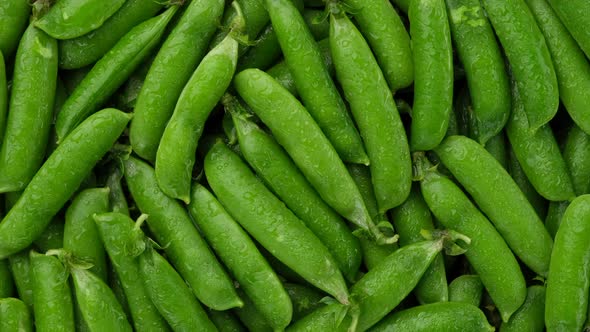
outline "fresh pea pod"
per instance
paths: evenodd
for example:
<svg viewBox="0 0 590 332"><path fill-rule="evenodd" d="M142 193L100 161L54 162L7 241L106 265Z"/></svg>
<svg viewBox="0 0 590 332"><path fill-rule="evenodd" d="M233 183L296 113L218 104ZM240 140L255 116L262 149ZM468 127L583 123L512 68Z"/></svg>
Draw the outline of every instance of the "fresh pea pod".
<svg viewBox="0 0 590 332"><path fill-rule="evenodd" d="M4 137L5 128L6 124L6 119L8 108L8 86L7 81L5 60L3 55L0 50L0 138Z"/></svg>
<svg viewBox="0 0 590 332"><path fill-rule="evenodd" d="M466 137L460 136L449 136L434 150L447 168L472 197L479 207L487 216L512 250L521 260L535 272L542 276L547 276L552 246L552 240L539 217L524 195L503 167L478 143Z"/></svg>
<svg viewBox="0 0 590 332"><path fill-rule="evenodd" d="M7 58L11 58L28 23L31 10L31 6L28 0L5 0L0 3L0 52Z"/></svg>
<svg viewBox="0 0 590 332"><path fill-rule="evenodd" d="M313 288L297 284L289 283L285 283L284 286L293 304L293 321L296 321L317 309L325 305L322 301L325 295Z"/></svg>
<svg viewBox="0 0 590 332"><path fill-rule="evenodd" d="M177 101L186 83L205 54L210 40L217 27L218 22L223 12L224 0L193 0L187 7L174 28L163 43L146 77L135 106L135 115L130 128L130 139L134 152L143 158L154 162L159 143L167 123L172 115ZM247 21L249 27L251 22Z"/></svg>
<svg viewBox="0 0 590 332"><path fill-rule="evenodd" d="M41 234L52 218L63 206L77 189L98 161L110 148L123 131L131 116L114 109L106 109L96 113L87 119L64 140L45 162L26 188L18 200L0 224L0 258L4 258L27 247Z"/></svg>
<svg viewBox="0 0 590 332"><path fill-rule="evenodd" d="M63 40L59 42L59 67L65 69L74 69L83 67L94 63L107 53L117 42L121 38L136 25L154 16L163 6L160 2L149 0L129 0L124 3L111 17L107 19L101 27L95 30L76 38L72 39Z"/></svg>
<svg viewBox="0 0 590 332"><path fill-rule="evenodd" d="M277 197L273 195L238 156L222 143L218 142L209 151L205 159L205 174L210 185L219 200L231 215L263 246L273 255L312 284L338 299L342 303L348 303L348 291L343 278L334 260L327 249L321 242Z"/></svg>
<svg viewBox="0 0 590 332"><path fill-rule="evenodd" d="M548 0L551 5L563 23L574 38L580 47L585 53L587 57L590 57L590 34L587 28L590 24L589 17L585 14L590 11L590 5L587 1L579 0L564 1L556 0Z"/></svg>
<svg viewBox="0 0 590 332"><path fill-rule="evenodd" d="M16 288L18 296L27 306L32 312L33 304L33 278L30 261L29 250L25 250L12 255L8 258L12 275Z"/></svg>
<svg viewBox="0 0 590 332"><path fill-rule="evenodd" d="M0 298L4 298L12 296L14 291L14 283L12 275L10 269L10 265L8 259L0 260Z"/></svg>
<svg viewBox="0 0 590 332"><path fill-rule="evenodd" d="M511 146L508 151L508 164L506 169L514 181L525 196L536 212L540 219L544 219L548 213L548 201L538 193L532 185L526 175Z"/></svg>
<svg viewBox="0 0 590 332"><path fill-rule="evenodd" d="M531 130L535 131L551 120L557 112L559 101L559 93L557 80L550 53L544 38L531 12L523 0L482 0L482 4L507 57L511 67L517 87L520 92L524 113Z"/></svg>
<svg viewBox="0 0 590 332"><path fill-rule="evenodd" d="M301 15L289 0L264 0L265 4L283 52L287 65L292 73L297 90L306 108L340 156L345 161L355 163L368 164L369 160L364 150L361 138L357 131L342 99L323 62L319 48Z"/></svg>
<svg viewBox="0 0 590 332"><path fill-rule="evenodd" d="M191 200L189 210L195 222L215 251L257 309L264 317L274 330L284 330L291 320L292 316L292 304L286 291L275 273L258 250L253 242L246 233L207 189L196 182L192 187Z"/></svg>
<svg viewBox="0 0 590 332"><path fill-rule="evenodd" d="M514 314L508 322L502 323L499 330L501 332L518 332L522 331L537 332L543 332L545 327L544 321L545 299L545 287L540 285L529 286L527 293L527 297L523 305Z"/></svg>
<svg viewBox="0 0 590 332"><path fill-rule="evenodd" d="M15 331L24 332L33 332L33 324L31 316L27 307L21 299L11 298L0 299L0 332L11 332Z"/></svg>
<svg viewBox="0 0 590 332"><path fill-rule="evenodd" d="M223 310L241 306L242 302L236 293L232 282L193 224L188 213L180 203L164 194L158 187L154 170L148 164L133 157L129 157L124 163L125 167L125 177L130 193L141 212L149 215L148 225L155 239L164 246L168 258L181 275L187 282L199 300L209 307L215 310Z"/></svg>
<svg viewBox="0 0 590 332"><path fill-rule="evenodd" d="M409 15L414 65L414 97L410 139L412 151L430 150L437 146L443 139L447 130L453 99L453 65L451 35L444 0L415 0L410 3Z"/></svg>
<svg viewBox="0 0 590 332"><path fill-rule="evenodd" d="M36 330L40 332L47 331L75 331L74 314L71 291L67 279L67 271L65 267L56 256L49 256L31 251L30 256L33 278L34 313Z"/></svg>
<svg viewBox="0 0 590 332"><path fill-rule="evenodd" d="M389 88L386 83L384 76L367 43L359 31L337 5L329 7L332 12L330 19L330 38L331 52L336 70L336 75L341 85L363 140L370 162L371 176L380 214L404 203L411 189L412 171L410 153L405 130ZM363 8L363 12L369 9Z"/></svg>
<svg viewBox="0 0 590 332"><path fill-rule="evenodd" d="M462 275L454 279L448 286L449 290L449 302L458 302L467 303L479 307L482 297L483 289L483 285L481 280L478 275L469 275L465 274L467 275ZM515 317L518 315L517 312L512 316Z"/></svg>
<svg viewBox="0 0 590 332"><path fill-rule="evenodd" d="M145 59L160 40L166 26L174 15L179 7L173 6L158 16L150 19L136 26L121 38L114 47L97 62L74 90L66 101L57 117L55 125L59 143L63 139L87 117L98 109L124 82L135 69Z"/></svg>
<svg viewBox="0 0 590 332"><path fill-rule="evenodd" d="M98 28L124 4L125 0L59 0L40 19L35 22L36 26L44 31L51 36L57 39L70 39L78 37L90 32Z"/></svg>
<svg viewBox="0 0 590 332"><path fill-rule="evenodd" d="M590 136L580 129L577 125L573 125L569 131L563 149L563 157L570 174L575 194L580 195L586 194L590 192Z"/></svg>
<svg viewBox="0 0 590 332"><path fill-rule="evenodd" d="M267 321L264 315L260 312L252 301L245 293L238 289L238 293L243 300L244 304L241 308L234 309L234 312L241 322L246 326L249 331L269 332L274 331L272 327Z"/></svg>
<svg viewBox="0 0 590 332"><path fill-rule="evenodd" d="M57 72L57 41L38 29L31 24L24 33L19 44L15 60L15 66L8 115L0 152L0 192L18 191L24 189L39 168L43 161L49 137L51 121L53 117L53 107L56 90Z"/></svg>
<svg viewBox="0 0 590 332"><path fill-rule="evenodd" d="M548 331L581 331L584 325L588 308L588 302L590 279L590 256L590 195L582 195L573 200L566 210L556 235L554 248L551 255L551 261L547 281L545 313L545 324Z"/></svg>
<svg viewBox="0 0 590 332"><path fill-rule="evenodd" d="M355 20L374 53L375 57L383 71L383 75L392 91L412 85L414 73L414 67L409 35L400 17L388 0L345 0L344 3L351 8Z"/></svg>

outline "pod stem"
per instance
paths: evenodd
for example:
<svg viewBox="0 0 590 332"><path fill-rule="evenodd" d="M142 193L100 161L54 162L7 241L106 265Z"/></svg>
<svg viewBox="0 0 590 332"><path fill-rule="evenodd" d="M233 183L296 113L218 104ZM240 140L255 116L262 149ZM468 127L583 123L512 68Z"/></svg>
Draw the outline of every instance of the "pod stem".
<svg viewBox="0 0 590 332"><path fill-rule="evenodd" d="M426 156L425 152L421 151L412 153L413 165L413 181L420 181L424 180L425 176L430 173L438 173L437 170L438 165L433 165L430 161Z"/></svg>
<svg viewBox="0 0 590 332"><path fill-rule="evenodd" d="M32 0L34 1L29 1L29 5L33 6L32 7L32 20L36 20L40 18L48 12L49 10L54 4L55 0Z"/></svg>
<svg viewBox="0 0 590 332"><path fill-rule="evenodd" d="M471 239L465 235L451 229L440 230L436 229L432 231L421 229L420 234L427 240L440 241L442 246L445 250L446 254L453 256L464 254L468 249L461 246L456 242L463 242L465 247L469 246L471 242Z"/></svg>

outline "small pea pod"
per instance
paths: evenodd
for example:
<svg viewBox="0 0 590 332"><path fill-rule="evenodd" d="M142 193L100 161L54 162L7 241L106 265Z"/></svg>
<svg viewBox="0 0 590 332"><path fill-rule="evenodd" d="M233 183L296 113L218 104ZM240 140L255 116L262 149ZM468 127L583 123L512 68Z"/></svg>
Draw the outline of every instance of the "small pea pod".
<svg viewBox="0 0 590 332"><path fill-rule="evenodd" d="M11 58L28 23L29 16L31 11L31 6L27 0L7 0L0 3L0 52L7 58Z"/></svg>
<svg viewBox="0 0 590 332"><path fill-rule="evenodd" d="M98 28L124 4L125 0L59 0L40 19L35 22L36 26L44 31L51 36L57 39L70 39L78 37L90 32Z"/></svg>
<svg viewBox="0 0 590 332"><path fill-rule="evenodd" d="M195 182L192 189L189 210L193 219L212 247L252 302L257 309L265 318L274 330L284 330L291 320L292 316L292 304L286 291L275 273L258 250L254 243L239 225L226 211L216 198L204 187Z"/></svg>
<svg viewBox="0 0 590 332"><path fill-rule="evenodd" d="M71 291L67 279L67 271L65 267L56 256L49 256L31 251L30 256L33 278L34 315L36 330L40 332L47 331L75 331L74 314Z"/></svg>
<svg viewBox="0 0 590 332"><path fill-rule="evenodd" d="M116 139L120 136L131 116L114 109L106 109L96 113L87 119L64 140L45 162L26 188L18 200L0 224L0 258L6 257L27 247L41 234L53 217L63 206L77 189L98 161L112 146Z"/></svg>
<svg viewBox="0 0 590 332"><path fill-rule="evenodd" d="M20 252L12 255L8 259L12 275L16 288L18 296L27 306L32 312L33 304L33 276L31 268L29 250L24 250Z"/></svg>
<svg viewBox="0 0 590 332"><path fill-rule="evenodd" d="M483 285L481 280L478 275L461 275L453 280L449 285L449 302L458 302L467 303L479 307L482 297L483 289ZM514 317L518 314L516 313L512 316Z"/></svg>
<svg viewBox="0 0 590 332"><path fill-rule="evenodd" d="M94 63L107 53L117 42L121 38L136 25L152 17L162 8L162 4L156 1L150 0L129 0L124 3L101 27L95 30L76 38L72 39L63 40L59 42L59 67L65 69L74 69L83 67Z"/></svg>
<svg viewBox="0 0 590 332"><path fill-rule="evenodd" d="M293 321L296 321L317 309L325 305L322 301L325 295L313 288L297 284L289 283L285 283L284 286L293 304Z"/></svg>
<svg viewBox="0 0 590 332"><path fill-rule="evenodd" d="M589 18L586 14L590 9L590 5L587 1L580 0L564 1L552 0L548 0L551 5L565 26L575 39L580 47L585 53L587 57L590 57L590 34L587 29L590 24Z"/></svg>
<svg viewBox="0 0 590 332"><path fill-rule="evenodd" d="M0 192L18 191L24 189L38 170L44 159L50 132L50 127L53 116L53 106L56 92L57 72L57 41L38 29L31 24L23 34L17 50L8 115L0 152Z"/></svg>
<svg viewBox="0 0 590 332"><path fill-rule="evenodd" d="M4 298L12 296L14 291L14 283L12 275L10 269L10 265L8 259L0 260L0 298Z"/></svg>
<svg viewBox="0 0 590 332"><path fill-rule="evenodd" d="M167 123L171 116L182 90L206 52L210 40L217 27L218 22L223 12L224 0L193 0L187 7L174 28L162 44L146 77L135 106L135 115L130 128L130 140L134 151L142 158L154 162L159 143ZM248 20L248 27L253 24Z"/></svg>
<svg viewBox="0 0 590 332"><path fill-rule="evenodd" d="M0 300L0 331L5 332L19 331L20 332L33 332L33 322L27 306L20 299L12 298L4 298Z"/></svg>
<svg viewBox="0 0 590 332"><path fill-rule="evenodd" d="M7 113L8 109L8 89L6 72L6 68L5 59L1 51L0 52L0 139L3 139L5 130Z"/></svg>
<svg viewBox="0 0 590 332"><path fill-rule="evenodd" d="M140 211L150 216L147 223L155 239L164 246L168 258L181 275L187 282L199 300L209 307L215 310L224 310L243 305L236 293L232 282L193 224L187 211L179 202L169 197L159 189L153 168L144 162L130 156L124 163L125 167L125 177L130 193Z"/></svg>
<svg viewBox="0 0 590 332"><path fill-rule="evenodd" d="M343 278L328 250L314 234L275 196L264 185L238 156L222 143L218 142L209 151L205 159L205 174L210 185L219 200L230 214L264 247L269 250L271 254L315 286L325 291L343 303L348 303L348 291Z"/></svg>
<svg viewBox="0 0 590 332"><path fill-rule="evenodd" d="M524 195L503 167L478 143L466 137L460 136L449 136L434 150L442 162L471 196L478 206L487 216L512 250L521 260L535 272L542 276L547 276L552 247L552 240L539 217Z"/></svg>
<svg viewBox="0 0 590 332"><path fill-rule="evenodd" d="M545 299L545 287L540 285L529 286L527 293L527 297L524 303L514 314L508 322L502 323L499 330L501 332L518 332L522 331L539 332L543 332L545 327L544 321Z"/></svg>
<svg viewBox="0 0 590 332"><path fill-rule="evenodd" d="M77 86L68 98L57 116L55 125L59 143L63 139L87 117L98 109L124 82L129 76L149 54L152 49L158 44L166 26L174 15L179 7L173 6L158 16L141 23L125 34L109 52L97 62Z"/></svg>
<svg viewBox="0 0 590 332"><path fill-rule="evenodd" d="M417 0L410 3L409 15L414 65L414 97L410 139L412 151L430 150L437 146L443 139L447 130L453 99L453 69L451 35L444 0Z"/></svg>
<svg viewBox="0 0 590 332"><path fill-rule="evenodd" d="M547 281L545 315L545 324L548 331L557 331L561 330L574 331L581 331L584 325L588 308L588 302L590 279L590 237L590 195L582 195L573 200L566 210L556 235L554 248L551 255L551 261ZM580 271L575 274L571 271Z"/></svg>
<svg viewBox="0 0 590 332"><path fill-rule="evenodd" d="M412 171L410 153L405 130L396 107L395 102L381 70L369 46L359 31L337 5L331 6L330 29L330 45L337 76L358 127L370 160L370 168L373 185L380 213L383 213L403 203L408 196L411 188Z"/></svg>
<svg viewBox="0 0 590 332"><path fill-rule="evenodd" d="M508 152L508 161L507 170L514 181L525 196L536 212L540 219L544 219L548 213L548 201L538 193L528 179L512 147L509 147Z"/></svg>

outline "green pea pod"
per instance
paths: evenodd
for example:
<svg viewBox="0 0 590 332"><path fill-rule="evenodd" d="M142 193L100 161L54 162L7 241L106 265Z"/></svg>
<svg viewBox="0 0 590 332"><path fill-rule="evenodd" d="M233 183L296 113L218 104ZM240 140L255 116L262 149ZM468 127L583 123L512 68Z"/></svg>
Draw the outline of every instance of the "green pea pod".
<svg viewBox="0 0 590 332"><path fill-rule="evenodd" d="M542 276L547 276L551 254L552 242L551 238L537 214L524 195L503 167L478 143L466 137L460 136L449 136L434 150L443 163L471 196L480 208L487 216L512 250L521 260L535 272Z"/></svg>
<svg viewBox="0 0 590 332"><path fill-rule="evenodd" d="M570 174L575 194L580 195L586 194L590 192L590 136L587 134L577 126L573 125L569 131L567 137L563 150L563 157Z"/></svg>
<svg viewBox="0 0 590 332"><path fill-rule="evenodd" d="M285 283L284 286L293 304L293 322L298 320L315 310L325 305L321 300L326 296L315 289L301 285L290 283Z"/></svg>
<svg viewBox="0 0 590 332"><path fill-rule="evenodd" d="M219 44L205 56L186 85L181 94L171 117L164 131L157 151L155 167L156 176L159 186L168 196L182 200L188 205L190 201L191 181L198 141L203 131L207 118L230 84L235 72L238 55L238 43L230 34Z"/></svg>
<svg viewBox="0 0 590 332"><path fill-rule="evenodd" d="M256 40L256 44L248 49L245 54L240 57L237 67L238 71L250 68L257 68L263 70L265 70L277 61L282 55L280 45L273 26L269 23Z"/></svg>
<svg viewBox="0 0 590 332"><path fill-rule="evenodd" d="M65 137L87 117L98 109L124 82L149 54L152 49L158 44L166 26L179 8L174 5L160 15L139 24L122 37L112 49L99 60L77 86L66 101L57 117L55 126L59 142L63 141Z"/></svg>
<svg viewBox="0 0 590 332"><path fill-rule="evenodd" d="M489 332L494 331L494 327L489 324L483 312L475 306L464 303L446 302L423 305L415 307L398 312L386 318L376 326L369 331L372 332L382 332L405 331L423 332L432 331L434 327L437 331L454 332L470 331L475 332Z"/></svg>
<svg viewBox="0 0 590 332"><path fill-rule="evenodd" d="M320 331L343 332L347 331L347 327L351 323L350 318L346 316L348 309L349 308L339 303L333 303L317 309L288 327L285 331L290 332L307 332Z"/></svg>
<svg viewBox="0 0 590 332"><path fill-rule="evenodd" d="M525 302L515 313L508 322L502 323L499 330L501 332L517 332L522 331L539 332L543 332L545 326L544 321L545 299L545 287L540 285L529 286L527 290L527 296Z"/></svg>
<svg viewBox="0 0 590 332"><path fill-rule="evenodd" d="M138 261L132 256L134 247L129 244L133 236L137 236L144 237L139 229L134 227L133 221L127 216L120 213L114 212L108 213L94 214L93 218L96 224L99 233L114 269L123 289L133 321L134 328L139 331L167 331L169 329L164 319L151 301L142 279L138 277L140 273Z"/></svg>
<svg viewBox="0 0 590 332"><path fill-rule="evenodd" d="M8 91L5 61L4 57L0 50L0 139L3 139L5 130L7 113L8 109Z"/></svg>
<svg viewBox="0 0 590 332"><path fill-rule="evenodd" d="M123 309L125 314L128 318L132 318L131 313L129 308L129 304L122 285L120 280L117 275L111 263L108 270L108 275L107 279L109 287L111 288L117 300L121 305ZM135 321L131 322L136 326L135 325Z"/></svg>
<svg viewBox="0 0 590 332"><path fill-rule="evenodd" d="M388 0L345 0L344 2L352 11L355 20L374 53L375 57L383 71L383 75L392 91L412 85L414 73L414 67L410 42L410 38L400 17Z"/></svg>
<svg viewBox="0 0 590 332"><path fill-rule="evenodd" d="M448 286L449 290L449 302L458 302L467 303L479 307L482 297L483 289L483 285L481 280L478 275L462 275L454 279ZM516 317L518 310L512 317Z"/></svg>
<svg viewBox="0 0 590 332"><path fill-rule="evenodd" d="M273 255L312 284L338 299L342 303L348 303L348 292L343 278L327 248L320 241L277 197L273 195L238 156L222 143L218 142L209 151L205 159L205 174L210 185L219 200L230 214L264 247Z"/></svg>
<svg viewBox="0 0 590 332"><path fill-rule="evenodd" d="M106 109L96 113L87 119L67 137L49 157L38 171L15 204L0 224L0 259L26 248L41 234L54 216L74 193L91 170L100 159L112 146L116 139L120 136L131 116L114 109Z"/></svg>
<svg viewBox="0 0 590 332"><path fill-rule="evenodd" d="M124 4L125 0L60 0L51 7L48 12L35 22L36 26L44 31L51 36L57 39L70 39L78 37L88 33L102 26L105 21L110 17Z"/></svg>
<svg viewBox="0 0 590 332"><path fill-rule="evenodd" d="M511 316L522 304L526 297L526 284L518 262L500 234L454 182L435 171L430 169L431 165L424 159L417 159L417 168L423 167L423 178L420 183L424 198L430 209L437 218L446 228L455 230L469 237L472 241L465 255L470 264L479 275L484 286L501 314L503 322L508 321Z"/></svg>
<svg viewBox="0 0 590 332"><path fill-rule="evenodd" d="M195 222L215 251L257 309L263 315L274 330L284 330L291 320L292 316L292 304L286 291L275 273L258 250L253 242L246 233L207 189L196 182L192 187L191 200L189 210Z"/></svg>
<svg viewBox="0 0 590 332"><path fill-rule="evenodd" d="M214 324L217 328L219 332L246 332L246 329L233 314L229 311L221 311L209 310L208 313L210 319Z"/></svg>
<svg viewBox="0 0 590 332"><path fill-rule="evenodd" d="M0 52L7 58L11 58L28 23L31 10L31 6L27 0L8 0L0 2Z"/></svg>
<svg viewBox="0 0 590 332"><path fill-rule="evenodd" d="M148 164L133 157L129 157L124 163L125 167L125 177L130 193L140 211L150 216L147 223L155 239L166 248L167 257L190 286L197 298L207 306L215 310L224 310L243 305L236 293L232 282L193 224L188 213L180 203L164 194L158 187L154 170Z"/></svg>
<svg viewBox="0 0 590 332"><path fill-rule="evenodd" d="M412 175L410 153L405 130L401 120L391 93L380 68L369 46L359 31L348 17L339 10L338 6L331 6L332 13L330 19L330 39L331 51L336 70L336 75L342 87L363 140L370 162L371 176L380 214L403 203L408 196L411 189Z"/></svg>
<svg viewBox="0 0 590 332"><path fill-rule="evenodd" d="M145 287L153 303L174 331L193 331L196 327L203 331L216 331L216 328L206 315L206 313L192 293L190 289L181 277L167 261L160 255L151 249L139 256L139 265L140 277L143 279Z"/></svg>
<svg viewBox="0 0 590 332"><path fill-rule="evenodd" d="M59 249L64 247L64 232L65 226L64 219L60 217L54 217L51 222L40 236L34 242L35 247L39 249L42 253L53 249Z"/></svg>
<svg viewBox="0 0 590 332"><path fill-rule="evenodd" d="M585 1L578 0L566 1L548 0L552 7L568 30L575 39L579 46L585 53L587 57L590 57L590 34L587 29L590 24L589 18L586 14L590 9L590 4Z"/></svg>
<svg viewBox="0 0 590 332"><path fill-rule="evenodd" d="M557 232L561 223L563 216L570 202L568 201L561 201L559 202L550 202L545 220L545 227L552 238L554 239Z"/></svg>
<svg viewBox="0 0 590 332"><path fill-rule="evenodd" d="M329 20L325 19L325 13L323 10L310 8L305 8L302 13L302 15L311 33L314 37L316 41L319 41L329 37L329 31L330 27Z"/></svg>
<svg viewBox="0 0 590 332"><path fill-rule="evenodd" d="M412 151L430 150L437 146L443 139L447 130L453 99L453 64L451 36L444 0L417 0L411 2L409 11L410 29L412 44L414 67L414 96L410 139Z"/></svg>
<svg viewBox="0 0 590 332"><path fill-rule="evenodd" d="M431 213L423 198L418 185L414 185L409 197L403 204L392 211L392 216L393 224L399 235L399 244L403 247L412 243L423 241L422 230L433 231L434 227ZM443 256L439 254L428 268L414 291L419 302L423 304L448 301L449 294Z"/></svg>
<svg viewBox="0 0 590 332"><path fill-rule="evenodd" d="M260 312L252 301L246 294L238 289L238 293L243 300L245 304L240 308L234 309L234 312L239 319L246 327L250 331L269 332L273 331L273 329L266 319L264 315Z"/></svg>
<svg viewBox="0 0 590 332"><path fill-rule="evenodd" d="M110 172L106 180L106 187L109 188L109 196L110 210L114 212L118 212L129 216L129 209L126 197L122 187L121 181L123 176L123 172L119 166L120 165L114 165L110 170Z"/></svg>
<svg viewBox="0 0 590 332"><path fill-rule="evenodd" d="M547 281L545 315L545 324L548 331L566 330L571 331L581 331L584 325L588 308L588 290L590 283L590 270L588 266L590 262L590 195L582 195L573 200L566 210L559 228L555 237L555 244L551 256L551 261ZM580 271L573 274L572 271Z"/></svg>
<svg viewBox="0 0 590 332"><path fill-rule="evenodd" d="M516 85L513 85L512 94L512 113L506 127L506 132L513 151L528 179L539 194L550 201L558 201L569 200L575 197L573 186L568 170L550 126L546 125L540 127L533 131L528 123L521 92Z"/></svg>
<svg viewBox="0 0 590 332"><path fill-rule="evenodd" d="M485 145L486 150L497 160L504 169L508 169L508 158L507 145L505 135L503 131L494 136L489 138Z"/></svg>
<svg viewBox="0 0 590 332"><path fill-rule="evenodd" d="M134 151L142 158L154 162L159 143L167 123L172 114L177 101L182 91L198 64L206 53L208 44L216 29L224 7L224 0L193 0L187 7L176 25L163 43L146 77L135 106L135 115L130 128L130 140ZM248 20L248 27L252 24Z"/></svg>
<svg viewBox="0 0 590 332"><path fill-rule="evenodd" d="M484 146L489 139L499 133L507 122L510 111L510 90L508 77L505 70L504 61L491 26L484 12L479 0L447 0L446 2L453 39L460 59L465 69L478 130L478 137L474 137Z"/></svg>
<svg viewBox="0 0 590 332"><path fill-rule="evenodd" d="M276 33L287 64L293 76L297 90L306 108L344 161L355 163L368 164L369 160L364 150L361 138L357 131L342 99L323 62L319 48L301 15L289 0L264 0L265 5Z"/></svg>
<svg viewBox="0 0 590 332"><path fill-rule="evenodd" d="M544 38L531 12L524 1L518 0L482 0L482 4L486 11L510 64L518 90L520 91L523 110L531 130L535 131L551 120L557 112L559 101L558 84L550 53Z"/></svg>
<svg viewBox="0 0 590 332"><path fill-rule="evenodd" d="M514 150L510 147L508 150L508 167L506 168L514 181L525 196L536 212L540 219L544 219L548 213L548 201L540 195L531 184L524 171L515 154Z"/></svg>
<svg viewBox="0 0 590 332"><path fill-rule="evenodd" d="M57 257L53 256L49 256L31 251L30 256L33 278L34 313L36 330L40 332L47 331L75 331L74 314L70 287L67 281L67 270Z"/></svg>
<svg viewBox="0 0 590 332"><path fill-rule="evenodd" d="M132 327L128 321L122 308L112 291L101 279L90 271L73 267L70 271L75 288L76 298L84 319L90 331L132 331Z"/></svg>
<svg viewBox="0 0 590 332"><path fill-rule="evenodd" d="M14 283L12 275L10 269L10 265L8 259L0 260L0 298L4 298L12 296L14 291Z"/></svg>
<svg viewBox="0 0 590 332"><path fill-rule="evenodd" d="M19 299L23 301L32 312L33 304L33 278L29 254L29 250L25 250L12 255L8 258L11 272L12 272L12 277L14 281Z"/></svg>
<svg viewBox="0 0 590 332"><path fill-rule="evenodd" d="M103 280L107 281L107 269L106 254L97 228L93 219L93 215L99 213L105 213L109 211L109 188L92 188L80 192L73 200L66 212L64 234L64 244L63 248L67 250L76 257L86 260L92 264L90 271Z"/></svg>
<svg viewBox="0 0 590 332"><path fill-rule="evenodd" d="M43 161L49 137L51 121L53 117L53 107L56 90L57 72L57 41L30 24L22 37L16 55L14 72L8 116L0 153L0 192L18 191L24 189L39 168Z"/></svg>
<svg viewBox="0 0 590 332"><path fill-rule="evenodd" d="M164 6L159 2L151 0L130 0L125 2L114 14L107 19L101 27L79 37L60 41L59 46L59 67L65 69L71 69L80 68L94 63L107 53L117 42L121 38L136 25L152 17Z"/></svg>
<svg viewBox="0 0 590 332"><path fill-rule="evenodd" d="M324 134L304 107L277 82L269 75L257 69L247 69L236 75L233 83L239 94L269 128L276 139L285 149L292 159L325 202L329 204L333 209L347 219L379 238L383 237L377 227L373 224L359 191L338 155Z"/></svg>
<svg viewBox="0 0 590 332"><path fill-rule="evenodd" d="M232 113L240 149L245 159L264 182L286 205L323 243L337 262L340 269L346 278L352 282L355 278L361 262L361 254L359 244L342 218L323 201L292 161L288 155L274 139L254 123L248 120L244 110L240 110L241 106L237 101L226 102L226 106ZM268 159L269 154L273 156L272 160Z"/></svg>
<svg viewBox="0 0 590 332"><path fill-rule="evenodd" d="M4 298L0 300L0 331L5 332L19 331L20 332L33 332L33 322L28 308L21 300L14 298Z"/></svg>

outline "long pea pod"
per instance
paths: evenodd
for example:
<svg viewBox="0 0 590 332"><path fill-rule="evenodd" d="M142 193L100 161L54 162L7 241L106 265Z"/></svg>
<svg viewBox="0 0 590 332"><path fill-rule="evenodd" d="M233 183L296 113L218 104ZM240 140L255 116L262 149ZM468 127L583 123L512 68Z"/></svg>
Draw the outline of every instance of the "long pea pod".
<svg viewBox="0 0 590 332"><path fill-rule="evenodd" d="M22 332L33 332L33 321L28 308L19 298L6 298L0 299L0 331L5 332L17 331Z"/></svg>
<svg viewBox="0 0 590 332"><path fill-rule="evenodd" d="M7 58L12 57L13 53L16 48L23 33L26 28L31 10L31 6L27 0L7 0L0 3L0 52Z"/></svg>

